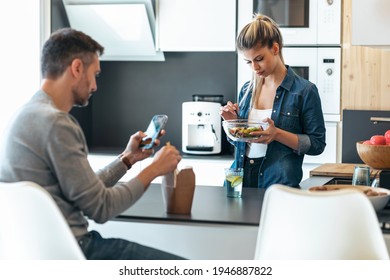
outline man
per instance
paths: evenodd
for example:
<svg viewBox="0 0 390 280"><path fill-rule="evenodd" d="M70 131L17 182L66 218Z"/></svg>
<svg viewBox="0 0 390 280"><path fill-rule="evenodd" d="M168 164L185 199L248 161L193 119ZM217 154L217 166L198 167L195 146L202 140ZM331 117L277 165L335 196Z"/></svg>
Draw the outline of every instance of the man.
<svg viewBox="0 0 390 280"><path fill-rule="evenodd" d="M79 243L87 259L181 259L180 257L121 239L104 239L95 231L89 232L86 216L101 224L119 214L140 198L153 179L174 170L181 158L178 150L172 146L163 147L155 155L152 163L130 181L118 183L118 181L133 164L150 156L154 150L143 150L138 146L145 134L140 131L131 136L128 145L118 159L96 173L92 169L87 159L88 151L84 135L76 119L69 114L73 106L86 106L90 97L97 89L96 77L100 72L99 56L103 54L104 48L89 36L81 32L66 27L53 33L43 47L41 62L43 82L41 88L32 98L15 116L6 130L0 150L1 165L0 170L0 181L11 182L27 180L40 184L52 195L62 212ZM159 139L154 144L159 145Z"/></svg>

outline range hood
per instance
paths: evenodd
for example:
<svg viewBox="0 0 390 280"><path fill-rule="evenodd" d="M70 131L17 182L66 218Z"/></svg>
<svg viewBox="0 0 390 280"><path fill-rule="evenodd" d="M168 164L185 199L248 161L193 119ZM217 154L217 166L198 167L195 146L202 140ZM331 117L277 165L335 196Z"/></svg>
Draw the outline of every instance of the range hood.
<svg viewBox="0 0 390 280"><path fill-rule="evenodd" d="M155 17L153 7L151 0L63 0L64 7L71 27L86 33L96 40L105 47L104 55L102 55L101 60L112 61L165 61L164 55L161 51L156 51L155 42Z"/></svg>

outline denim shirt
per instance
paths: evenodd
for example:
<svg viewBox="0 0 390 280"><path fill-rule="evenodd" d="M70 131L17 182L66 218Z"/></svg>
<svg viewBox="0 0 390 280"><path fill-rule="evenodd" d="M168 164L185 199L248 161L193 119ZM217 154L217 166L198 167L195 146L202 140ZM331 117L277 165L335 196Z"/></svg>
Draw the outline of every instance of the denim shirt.
<svg viewBox="0 0 390 280"><path fill-rule="evenodd" d="M322 153L326 145L325 140L325 125L321 106L321 102L316 85L298 76L290 67L286 65L288 70L286 76L279 87L277 88L272 110L271 118L274 122L276 127L298 135L298 149L294 150L276 141L271 142L268 146L264 159L259 172L259 188L266 188L273 184L277 183L295 187L299 186L302 179L302 163L305 154L312 155L318 155ZM247 146L246 142L235 142L228 140L231 144L235 145L235 160L231 167L244 167L244 158ZM251 101L252 89L249 89L248 95L239 109L238 118L247 119L251 106ZM239 102L242 99L251 83L247 81L242 88L239 94Z"/></svg>

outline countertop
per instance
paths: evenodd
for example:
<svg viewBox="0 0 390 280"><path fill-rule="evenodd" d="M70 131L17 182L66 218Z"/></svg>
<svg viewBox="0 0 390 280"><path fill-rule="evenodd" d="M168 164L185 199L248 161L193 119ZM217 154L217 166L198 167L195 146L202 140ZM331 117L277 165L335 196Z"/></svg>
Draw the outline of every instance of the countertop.
<svg viewBox="0 0 390 280"><path fill-rule="evenodd" d="M234 155L229 153L213 154L191 154L183 153L181 150L180 152L183 159L200 160L229 160L233 161L234 159ZM93 156L112 156L117 157L121 152L120 150L116 149L98 149L96 148L89 151L89 154ZM160 146L155 149L160 149Z"/></svg>
<svg viewBox="0 0 390 280"><path fill-rule="evenodd" d="M152 184L143 196L137 203L114 219L121 221L171 223L187 223L220 224L236 226L242 225L258 227L260 218L263 199L265 191L261 189L244 188L242 198L227 198L225 188L212 186L196 186L195 191L191 214L186 215L170 214L166 213L160 184ZM390 208L377 213L379 222L383 223L382 228L384 232L389 232L388 222L390 221ZM315 184L311 186L309 180L304 187L308 187L316 185L317 181L310 181Z"/></svg>
<svg viewBox="0 0 390 280"><path fill-rule="evenodd" d="M119 220L129 220L162 221L196 223L209 223L218 224L258 226L265 189L256 189L248 188L243 190L243 194L241 198L227 198L225 188L212 186L198 186L195 188L194 197L192 205L191 214L186 215L172 214L166 213L160 184L152 184L149 188L136 204L135 204L116 218Z"/></svg>

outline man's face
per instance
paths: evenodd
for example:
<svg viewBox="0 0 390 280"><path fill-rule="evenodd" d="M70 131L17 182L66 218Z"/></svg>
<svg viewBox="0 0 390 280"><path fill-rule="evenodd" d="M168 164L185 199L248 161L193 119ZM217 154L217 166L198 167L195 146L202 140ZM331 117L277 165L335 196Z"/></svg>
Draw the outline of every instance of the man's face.
<svg viewBox="0 0 390 280"><path fill-rule="evenodd" d="M97 87L96 78L100 72L100 65L99 60L97 55L95 55L92 63L88 67L84 66L82 76L79 82L73 89L73 93L74 105L77 106L84 107L88 105L89 99L92 95L92 93L96 91Z"/></svg>

